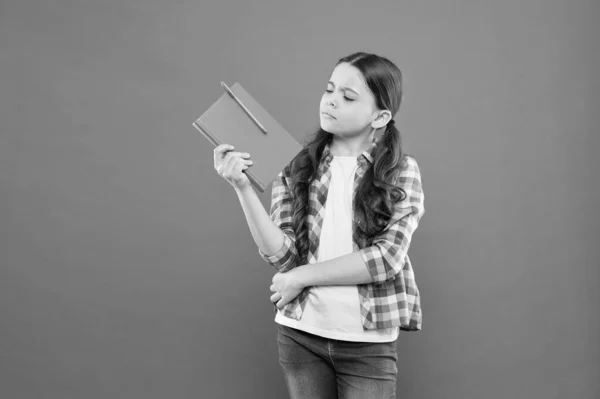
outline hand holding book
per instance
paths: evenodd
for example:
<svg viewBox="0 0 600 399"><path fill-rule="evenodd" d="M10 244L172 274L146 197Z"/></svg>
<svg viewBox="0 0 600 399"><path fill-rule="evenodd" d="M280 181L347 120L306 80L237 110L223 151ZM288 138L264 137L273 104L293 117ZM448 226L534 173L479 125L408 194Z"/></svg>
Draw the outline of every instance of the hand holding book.
<svg viewBox="0 0 600 399"><path fill-rule="evenodd" d="M241 190L245 189L251 186L250 180L244 171L252 166L253 162L250 158L250 154L241 152L235 152L233 146L228 144L221 144L214 149L214 166L220 176L221 176L236 189Z"/></svg>
<svg viewBox="0 0 600 399"><path fill-rule="evenodd" d="M215 167L221 176L235 187L246 187L247 179L262 193L282 169L298 154L302 147L272 115L237 82L230 89L225 83L221 82L224 92L193 124L214 146ZM229 151L233 151L233 147L238 150L252 154L253 158L251 164L239 152L228 155Z"/></svg>

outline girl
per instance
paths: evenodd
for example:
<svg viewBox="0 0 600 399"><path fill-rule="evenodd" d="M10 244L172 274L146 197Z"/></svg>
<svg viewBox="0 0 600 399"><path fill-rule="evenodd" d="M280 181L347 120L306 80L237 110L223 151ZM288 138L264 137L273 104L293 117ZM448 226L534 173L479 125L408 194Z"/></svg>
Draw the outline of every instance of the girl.
<svg viewBox="0 0 600 399"><path fill-rule="evenodd" d="M279 174L273 183L270 216L265 210L244 172L252 163L249 153L235 152L232 146L224 144L214 149L215 168L235 189L261 257L278 271L272 279L270 299L275 305L279 359L290 396L294 398L395 398L397 367L396 340L400 332L421 330L421 313L420 298L411 263L407 253L412 236L424 212L424 200L419 169L415 158L403 152L400 135L392 118L398 112L402 97L402 74L398 67L385 57L359 52L340 59L333 70L320 103L320 128L298 154Z"/></svg>

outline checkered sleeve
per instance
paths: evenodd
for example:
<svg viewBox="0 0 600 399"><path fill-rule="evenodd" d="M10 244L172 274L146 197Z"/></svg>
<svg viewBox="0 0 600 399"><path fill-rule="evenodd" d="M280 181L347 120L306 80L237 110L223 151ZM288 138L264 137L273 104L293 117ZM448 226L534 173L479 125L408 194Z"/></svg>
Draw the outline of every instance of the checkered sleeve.
<svg viewBox="0 0 600 399"><path fill-rule="evenodd" d="M293 215L291 191L288 184L289 180L288 175L289 169L289 165L281 171L273 182L271 199L270 216L271 220L280 228L284 235L283 245L275 254L267 255L258 247L258 251L260 255L265 261L273 266L278 272L286 272L296 266L297 252L295 245L295 235L292 225L292 213Z"/></svg>
<svg viewBox="0 0 600 399"><path fill-rule="evenodd" d="M374 239L372 245L360 250L361 255L375 283L393 279L401 272L405 262L413 233L417 227L420 219L424 213L424 197L422 189L419 167L414 157L407 156L407 165L399 175L399 185L406 193L406 198L396 204L392 218L382 233Z"/></svg>

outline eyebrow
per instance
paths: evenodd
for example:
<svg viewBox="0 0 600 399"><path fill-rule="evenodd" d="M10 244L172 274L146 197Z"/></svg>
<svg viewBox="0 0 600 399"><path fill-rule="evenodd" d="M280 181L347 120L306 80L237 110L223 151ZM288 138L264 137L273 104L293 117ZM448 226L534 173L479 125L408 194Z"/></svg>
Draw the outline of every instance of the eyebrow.
<svg viewBox="0 0 600 399"><path fill-rule="evenodd" d="M360 94L355 90L349 87L342 87L343 90L348 90L353 92L358 95ZM333 82L329 81L328 80L328 84L330 84L334 86L335 88L335 84Z"/></svg>

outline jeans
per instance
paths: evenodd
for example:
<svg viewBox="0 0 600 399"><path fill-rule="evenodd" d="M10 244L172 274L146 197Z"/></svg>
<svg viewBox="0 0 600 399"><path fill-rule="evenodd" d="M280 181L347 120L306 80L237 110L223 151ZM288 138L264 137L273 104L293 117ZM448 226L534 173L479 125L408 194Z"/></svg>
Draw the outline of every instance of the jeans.
<svg viewBox="0 0 600 399"><path fill-rule="evenodd" d="M282 368L288 391L291 399L309 398L314 399L330 399L334 398L355 399L395 398L397 370L397 356L396 341L380 343L344 341L326 338L276 323L279 355L279 363Z"/></svg>

